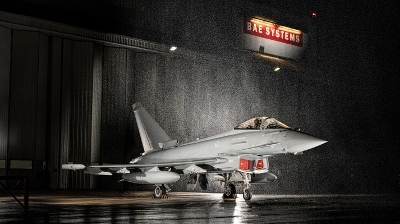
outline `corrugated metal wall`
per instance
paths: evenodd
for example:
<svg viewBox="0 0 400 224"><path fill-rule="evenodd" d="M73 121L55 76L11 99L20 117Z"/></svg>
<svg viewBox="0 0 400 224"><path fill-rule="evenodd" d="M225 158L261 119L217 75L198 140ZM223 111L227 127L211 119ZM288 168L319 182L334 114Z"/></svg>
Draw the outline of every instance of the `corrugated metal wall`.
<svg viewBox="0 0 400 224"><path fill-rule="evenodd" d="M92 188L97 184L96 178L90 177L79 172L69 175L65 172L60 172L60 164L71 161L87 163L100 162L100 140L102 76L102 67L103 47L92 42L76 41L55 37L50 37L39 32L14 30L1 27L0 67L1 75L1 107L0 111L1 126L0 160L13 164L6 164L7 169L0 167L0 175L20 175L30 175L33 188L49 187L54 189L61 188L87 189Z"/></svg>
<svg viewBox="0 0 400 224"><path fill-rule="evenodd" d="M38 93L39 37L39 32L13 31L12 38L12 51L10 89L9 142L9 155L11 160L33 160L36 153L36 136L32 133L36 133L37 127L37 97Z"/></svg>
<svg viewBox="0 0 400 224"><path fill-rule="evenodd" d="M9 112L9 103L10 75L11 53L11 29L0 26L0 159L2 166L0 169L0 175L6 175L6 170L5 168L7 159L8 147L8 134Z"/></svg>
<svg viewBox="0 0 400 224"><path fill-rule="evenodd" d="M99 163L101 154L100 150L101 148L101 117L102 89L103 64L103 46L95 44L94 46L93 69L93 84L92 105L91 138L91 148L90 163L93 164ZM98 187L98 178L95 176L91 176L90 188L93 189Z"/></svg>
<svg viewBox="0 0 400 224"><path fill-rule="evenodd" d="M8 155L11 169L9 170L8 175L29 175L33 176L35 186L42 187L45 185L45 163L47 116L47 90L48 68L48 37L38 32L20 31L13 30L12 35L11 68L10 76L9 107L6 106L9 110ZM20 161L24 161L32 169L24 169Z"/></svg>
<svg viewBox="0 0 400 224"><path fill-rule="evenodd" d="M91 141L92 119L91 114L92 110L93 84L93 43L87 42L81 42L64 39L63 46L62 103L63 101L61 110L66 112L63 117L65 123L61 126L66 126L64 130L61 134L61 139L68 139L68 141L63 141L61 148L68 150L68 161L62 160L60 162L78 161L76 162L91 163ZM77 171L70 176L69 183L71 188L90 188L90 177Z"/></svg>
<svg viewBox="0 0 400 224"><path fill-rule="evenodd" d="M49 106L48 128L47 137L48 149L47 162L49 187L52 189L58 189L59 185L59 170L62 168L59 166L60 156L60 150L61 138L60 134L61 130L61 90L62 68L62 39L57 37L52 37L51 39L49 51L50 55L49 59L50 63L49 70L51 75L50 76L48 84L49 84L48 89L49 94L48 98Z"/></svg>

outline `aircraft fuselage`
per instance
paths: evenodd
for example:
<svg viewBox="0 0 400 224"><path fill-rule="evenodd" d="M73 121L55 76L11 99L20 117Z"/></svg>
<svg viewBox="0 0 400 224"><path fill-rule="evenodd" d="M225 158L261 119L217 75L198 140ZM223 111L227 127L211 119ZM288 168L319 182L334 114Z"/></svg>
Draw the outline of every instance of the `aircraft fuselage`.
<svg viewBox="0 0 400 224"><path fill-rule="evenodd" d="M285 153L286 144L285 137L288 130L284 129L276 129L272 130L234 130L224 135L218 135L218 136L192 142L168 149L155 151L142 156L140 161L136 164L157 163L178 161L186 160L208 158L220 158L231 159L231 157L245 154L260 155L271 155ZM228 166L224 168L224 163L214 165L215 167L223 170L232 169L232 164L227 164Z"/></svg>

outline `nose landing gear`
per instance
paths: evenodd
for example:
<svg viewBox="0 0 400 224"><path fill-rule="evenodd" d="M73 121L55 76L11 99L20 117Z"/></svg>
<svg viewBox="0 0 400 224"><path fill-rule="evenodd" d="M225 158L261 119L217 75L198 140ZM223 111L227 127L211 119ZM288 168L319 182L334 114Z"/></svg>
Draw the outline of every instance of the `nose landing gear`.
<svg viewBox="0 0 400 224"><path fill-rule="evenodd" d="M246 200L250 200L252 197L252 193L249 189L245 188L243 191L243 198Z"/></svg>
<svg viewBox="0 0 400 224"><path fill-rule="evenodd" d="M248 175L250 174L244 174L244 183L243 198L246 200L250 200L252 197L252 192L249 190L250 186L250 180Z"/></svg>

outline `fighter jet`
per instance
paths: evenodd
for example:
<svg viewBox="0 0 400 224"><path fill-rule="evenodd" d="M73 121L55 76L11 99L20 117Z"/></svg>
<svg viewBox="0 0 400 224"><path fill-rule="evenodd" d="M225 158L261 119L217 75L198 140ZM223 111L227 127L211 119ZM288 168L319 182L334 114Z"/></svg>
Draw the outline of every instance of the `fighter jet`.
<svg viewBox="0 0 400 224"><path fill-rule="evenodd" d="M291 153L300 155L304 151L328 142L318 138L291 128L274 118L262 116L249 119L238 125L231 130L217 135L183 144L179 144L178 140L170 138L154 119L140 103L136 103L132 106L144 151L140 157L134 158L129 164L111 165L96 165L86 166L82 164L63 164L61 169L70 170L86 170L87 173L95 175L105 175L122 174L122 180L137 184L155 184L153 196L157 198L167 198L167 189L166 185L178 181L182 175L190 175L189 182L199 184L203 190L207 189L208 179L225 182L223 198L237 198L236 186L243 187L243 199L248 200L252 199L251 184L274 182L278 177L269 171L269 165L268 158L275 155Z"/></svg>

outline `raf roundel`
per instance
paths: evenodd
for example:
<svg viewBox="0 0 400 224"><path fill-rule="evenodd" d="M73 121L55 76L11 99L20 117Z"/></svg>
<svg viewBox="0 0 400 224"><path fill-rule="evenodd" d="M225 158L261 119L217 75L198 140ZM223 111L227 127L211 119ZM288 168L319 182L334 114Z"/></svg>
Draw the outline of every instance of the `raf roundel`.
<svg viewBox="0 0 400 224"><path fill-rule="evenodd" d="M215 143L215 147L218 147L219 145L219 141L216 141Z"/></svg>

